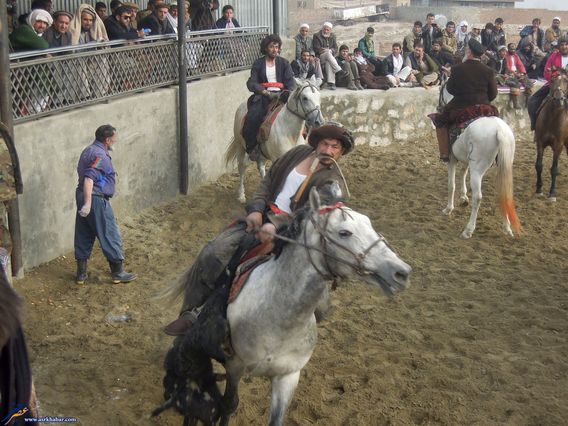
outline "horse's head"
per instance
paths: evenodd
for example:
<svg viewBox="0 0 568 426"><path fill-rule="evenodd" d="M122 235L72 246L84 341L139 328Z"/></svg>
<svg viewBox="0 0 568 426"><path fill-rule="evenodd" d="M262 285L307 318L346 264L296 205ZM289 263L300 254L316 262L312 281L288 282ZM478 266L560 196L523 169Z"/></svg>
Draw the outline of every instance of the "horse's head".
<svg viewBox="0 0 568 426"><path fill-rule="evenodd" d="M320 109L320 93L315 83L310 80L296 80L297 87L292 93L287 103L287 107L292 113L305 120L309 127L320 127L324 122L323 116Z"/></svg>
<svg viewBox="0 0 568 426"><path fill-rule="evenodd" d="M554 76L551 81L551 87L550 92L554 100L562 101L566 104L568 97L568 75L566 69L560 68L558 69L553 69Z"/></svg>
<svg viewBox="0 0 568 426"><path fill-rule="evenodd" d="M406 289L409 285L409 278L411 271L411 267L398 257L387 243L384 237L379 234L374 230L368 217L338 203L333 205L322 205L317 191L312 190L310 194L310 202L311 212L304 234L306 245L318 248L309 252L314 266L320 273L329 277L350 277L357 276L361 279L371 284L377 285L388 295L393 295Z"/></svg>

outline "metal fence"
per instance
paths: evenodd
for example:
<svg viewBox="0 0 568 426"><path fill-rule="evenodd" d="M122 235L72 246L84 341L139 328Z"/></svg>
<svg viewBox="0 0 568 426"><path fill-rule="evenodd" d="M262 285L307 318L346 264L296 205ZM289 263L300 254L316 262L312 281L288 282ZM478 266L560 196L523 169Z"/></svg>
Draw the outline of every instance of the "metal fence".
<svg viewBox="0 0 568 426"><path fill-rule="evenodd" d="M126 45L122 42L101 43L40 51L10 55L11 62L12 108L15 122L21 122L77 107L101 102L111 98L128 95L132 93L170 85L178 82L177 40L173 37L158 36L146 38L142 41ZM239 28L239 32L220 30L189 33L186 39L187 80L247 69L260 55L260 42L268 33L266 26L250 28Z"/></svg>

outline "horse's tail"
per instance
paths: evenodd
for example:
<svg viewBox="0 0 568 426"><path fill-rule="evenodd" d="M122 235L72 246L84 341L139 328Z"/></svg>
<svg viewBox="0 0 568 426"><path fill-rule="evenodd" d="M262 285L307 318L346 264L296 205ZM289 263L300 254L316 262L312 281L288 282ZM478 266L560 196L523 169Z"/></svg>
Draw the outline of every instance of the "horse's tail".
<svg viewBox="0 0 568 426"><path fill-rule="evenodd" d="M497 179L497 192L501 214L508 219L513 229L518 233L521 228L520 222L516 212L513 194L513 164L515 149L515 138L513 132L506 124L500 122L497 129L498 151L498 155L497 160L498 164Z"/></svg>
<svg viewBox="0 0 568 426"><path fill-rule="evenodd" d="M229 145L225 153L225 163L227 167L237 159L240 154L241 156L244 150L244 149L238 140L234 137L231 140Z"/></svg>
<svg viewBox="0 0 568 426"><path fill-rule="evenodd" d="M187 283L190 277L189 276L191 272L191 268L190 268L184 272L180 278L167 287L163 289L154 296L153 299L166 302L168 304L174 304L182 295L186 289Z"/></svg>

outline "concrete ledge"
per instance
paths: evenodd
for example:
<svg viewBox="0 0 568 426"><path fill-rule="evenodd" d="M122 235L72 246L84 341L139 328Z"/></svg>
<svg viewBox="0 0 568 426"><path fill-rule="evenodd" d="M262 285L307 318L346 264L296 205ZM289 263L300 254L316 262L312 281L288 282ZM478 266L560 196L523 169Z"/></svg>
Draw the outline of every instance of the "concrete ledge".
<svg viewBox="0 0 568 426"><path fill-rule="evenodd" d="M322 110L325 119L339 122L353 130L356 140L356 144L368 144L372 146L386 146L394 143L419 142L425 138L431 139L435 137L433 125L427 115L435 111L439 98L439 86L430 89L418 88L398 88L385 91L375 90L353 91L341 88L334 92L323 90L321 98ZM499 94L494 104L498 107L502 118L510 125L516 135L528 136L530 132L530 125L526 108L517 110L510 107L508 94ZM524 95L520 98L524 101Z"/></svg>

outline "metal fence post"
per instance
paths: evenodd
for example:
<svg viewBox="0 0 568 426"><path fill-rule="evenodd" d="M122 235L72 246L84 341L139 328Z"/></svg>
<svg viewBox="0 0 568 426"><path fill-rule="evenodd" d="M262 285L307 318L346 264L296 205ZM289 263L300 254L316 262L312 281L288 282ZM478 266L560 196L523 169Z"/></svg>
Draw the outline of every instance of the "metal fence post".
<svg viewBox="0 0 568 426"><path fill-rule="evenodd" d="M188 120L187 93L187 73L188 69L186 57L185 5L185 1L178 1L178 86L179 121L180 123L179 131L180 161L180 171L179 175L180 181L180 192L183 196L188 194Z"/></svg>

